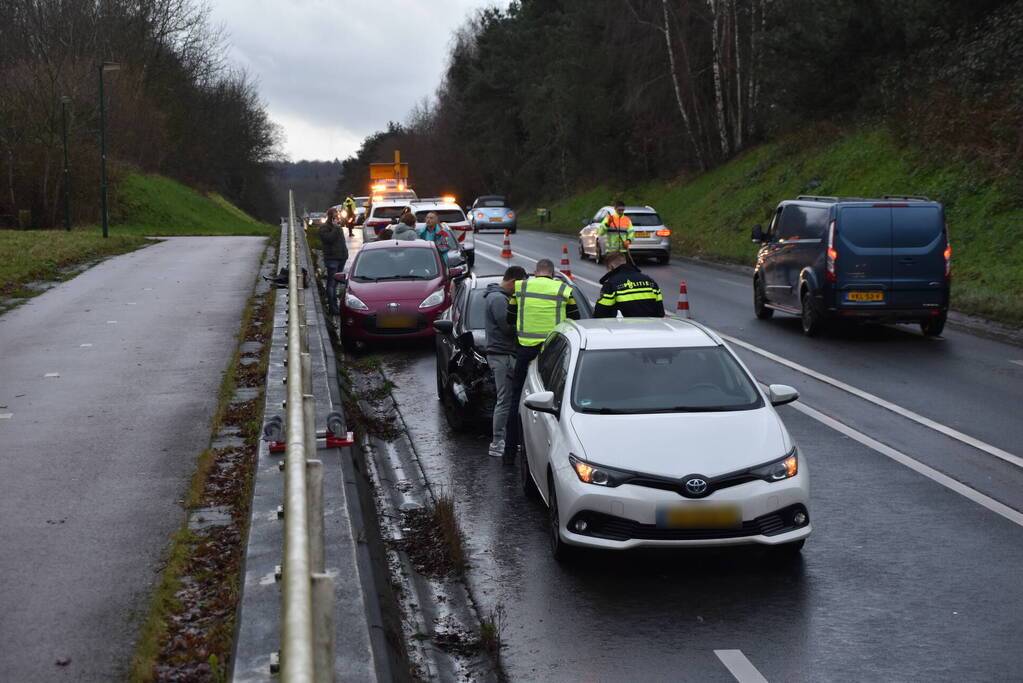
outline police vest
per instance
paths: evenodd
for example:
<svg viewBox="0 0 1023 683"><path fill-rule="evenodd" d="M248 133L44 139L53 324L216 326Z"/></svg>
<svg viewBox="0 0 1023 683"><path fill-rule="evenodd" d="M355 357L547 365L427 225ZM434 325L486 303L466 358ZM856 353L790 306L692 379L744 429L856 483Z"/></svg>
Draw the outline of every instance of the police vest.
<svg viewBox="0 0 1023 683"><path fill-rule="evenodd" d="M566 316L568 302L572 295L571 286L554 278L540 276L516 282L515 295L517 302L517 338L520 345L529 347L538 345L544 341L556 325L560 323Z"/></svg>

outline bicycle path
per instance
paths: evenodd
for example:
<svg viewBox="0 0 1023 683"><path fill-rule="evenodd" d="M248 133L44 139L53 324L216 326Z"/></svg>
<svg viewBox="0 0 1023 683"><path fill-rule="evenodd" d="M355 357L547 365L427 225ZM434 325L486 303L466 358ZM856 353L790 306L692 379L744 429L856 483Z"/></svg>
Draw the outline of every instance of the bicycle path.
<svg viewBox="0 0 1023 683"><path fill-rule="evenodd" d="M0 678L15 681L107 681L124 676L172 532L185 519L182 507L197 454L207 447L222 374L233 352L243 308L252 291L266 239L259 237L176 237L106 261L0 317L0 549Z"/></svg>

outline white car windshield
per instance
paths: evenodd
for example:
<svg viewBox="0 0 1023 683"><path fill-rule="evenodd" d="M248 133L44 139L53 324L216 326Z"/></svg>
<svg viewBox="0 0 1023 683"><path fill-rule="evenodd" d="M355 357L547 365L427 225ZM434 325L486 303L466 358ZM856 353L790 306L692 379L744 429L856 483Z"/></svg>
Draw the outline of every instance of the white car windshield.
<svg viewBox="0 0 1023 683"><path fill-rule="evenodd" d="M427 280L439 277L439 266L435 249L391 247L388 248L364 251L359 254L350 279L357 281L407 280Z"/></svg>
<svg viewBox="0 0 1023 683"><path fill-rule="evenodd" d="M722 346L705 347L593 350L581 352L576 372L572 399L574 409L581 412L614 414L680 412L706 412L748 410L762 407L763 401L751 380L729 353Z"/></svg>

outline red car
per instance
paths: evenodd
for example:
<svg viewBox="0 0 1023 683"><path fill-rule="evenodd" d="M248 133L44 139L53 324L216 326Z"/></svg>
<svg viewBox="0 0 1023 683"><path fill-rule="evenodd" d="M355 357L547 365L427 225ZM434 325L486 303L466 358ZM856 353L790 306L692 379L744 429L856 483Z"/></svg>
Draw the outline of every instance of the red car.
<svg viewBox="0 0 1023 683"><path fill-rule="evenodd" d="M451 304L451 282L467 273L465 266L444 267L438 251L432 243L420 240L410 241L388 241L363 244L347 273L338 273L335 278L346 285L339 302L339 318L342 342L347 345L385 339L430 337L434 335L433 323Z"/></svg>

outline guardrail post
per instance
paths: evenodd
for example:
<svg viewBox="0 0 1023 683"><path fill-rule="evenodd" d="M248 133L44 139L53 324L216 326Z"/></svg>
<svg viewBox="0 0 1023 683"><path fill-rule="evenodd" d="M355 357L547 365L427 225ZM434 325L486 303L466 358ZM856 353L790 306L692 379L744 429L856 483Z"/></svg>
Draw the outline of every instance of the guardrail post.
<svg viewBox="0 0 1023 683"><path fill-rule="evenodd" d="M320 683L335 683L334 671L335 645L336 627L334 610L335 594L333 577L323 573L314 573L312 577L313 601L313 629L315 641L314 655L315 661L315 682Z"/></svg>

